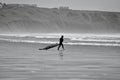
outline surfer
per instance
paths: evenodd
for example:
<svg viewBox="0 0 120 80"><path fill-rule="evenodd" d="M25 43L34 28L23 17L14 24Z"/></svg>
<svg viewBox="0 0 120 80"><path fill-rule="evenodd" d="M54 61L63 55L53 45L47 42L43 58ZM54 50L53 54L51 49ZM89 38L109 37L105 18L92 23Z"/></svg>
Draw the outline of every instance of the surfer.
<svg viewBox="0 0 120 80"><path fill-rule="evenodd" d="M63 43L64 39L62 38L64 38L63 34L59 40L58 51L59 49L62 45L62 47L64 51L64 47Z"/></svg>

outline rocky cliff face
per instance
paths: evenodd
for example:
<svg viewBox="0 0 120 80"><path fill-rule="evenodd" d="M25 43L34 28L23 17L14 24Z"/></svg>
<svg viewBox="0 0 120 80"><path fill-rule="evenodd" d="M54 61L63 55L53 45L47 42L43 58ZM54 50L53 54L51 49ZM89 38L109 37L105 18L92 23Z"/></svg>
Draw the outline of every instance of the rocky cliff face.
<svg viewBox="0 0 120 80"><path fill-rule="evenodd" d="M120 33L120 13L118 12L112 12L94 11L85 11L73 10L55 9L57 8L51 9L45 8L41 8L29 6L24 7L14 6L7 6L0 9L0 33L63 33L61 32L68 33Z"/></svg>

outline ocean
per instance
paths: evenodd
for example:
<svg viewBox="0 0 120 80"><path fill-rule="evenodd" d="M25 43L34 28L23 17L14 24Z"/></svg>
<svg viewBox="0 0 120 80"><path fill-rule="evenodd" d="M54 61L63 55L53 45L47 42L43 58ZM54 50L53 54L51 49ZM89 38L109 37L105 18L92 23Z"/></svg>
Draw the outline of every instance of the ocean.
<svg viewBox="0 0 120 80"><path fill-rule="evenodd" d="M120 36L118 35L99 35L83 34L64 34L64 44L67 45L84 45L99 46L120 46ZM2 40L10 42L18 42L33 43L37 43L50 44L54 44L59 42L59 39L62 34L1 34L0 36L0 40Z"/></svg>
<svg viewBox="0 0 120 80"><path fill-rule="evenodd" d="M119 36L97 35L83 35L79 34L77 35L73 34L65 35L64 33L64 42L65 50L62 50L62 47L58 52L57 48L58 47L47 50L39 50L39 48L43 48L52 44L58 43L59 39L60 38L62 34L44 34L46 35L41 34L21 35L16 34L18 35L4 34L6 35L0 35L0 80L120 80L120 52L120 41Z"/></svg>

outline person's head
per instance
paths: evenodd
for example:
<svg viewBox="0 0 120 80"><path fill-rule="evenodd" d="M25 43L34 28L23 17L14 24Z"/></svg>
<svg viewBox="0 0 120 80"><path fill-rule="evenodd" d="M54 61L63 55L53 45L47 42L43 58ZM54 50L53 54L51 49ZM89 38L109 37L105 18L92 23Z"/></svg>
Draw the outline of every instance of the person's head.
<svg viewBox="0 0 120 80"><path fill-rule="evenodd" d="M62 34L61 38L65 37L63 36Z"/></svg>

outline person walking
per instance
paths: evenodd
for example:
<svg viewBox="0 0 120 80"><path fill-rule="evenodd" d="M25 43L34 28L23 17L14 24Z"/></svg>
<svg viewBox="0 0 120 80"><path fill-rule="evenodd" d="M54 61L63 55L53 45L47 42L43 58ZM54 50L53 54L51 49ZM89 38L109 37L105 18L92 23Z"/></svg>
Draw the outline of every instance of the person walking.
<svg viewBox="0 0 120 80"><path fill-rule="evenodd" d="M64 45L63 44L64 38L63 34L59 40L58 50L59 50L61 46L62 46L62 47L64 51Z"/></svg>

